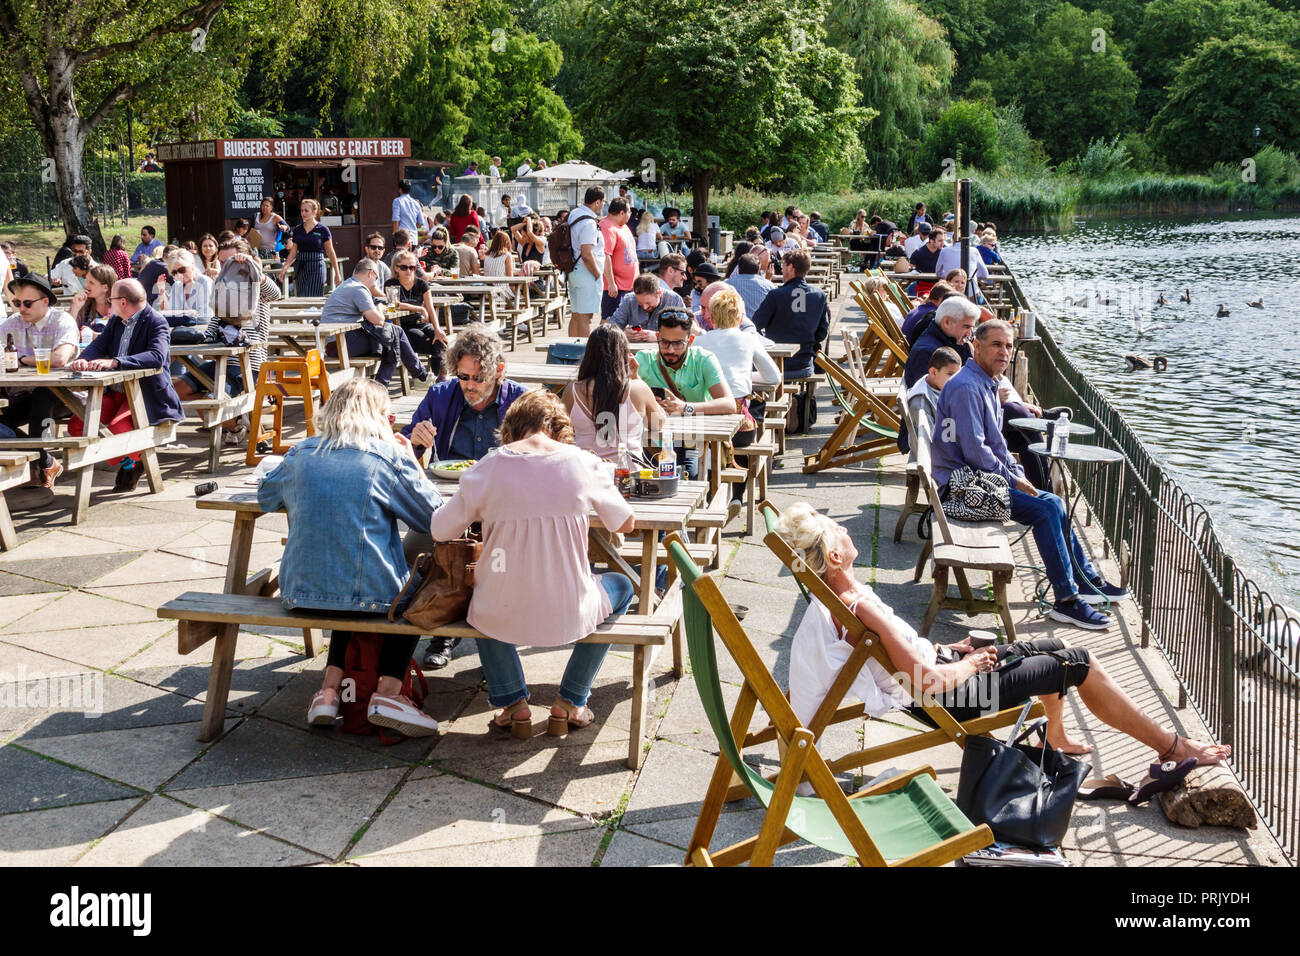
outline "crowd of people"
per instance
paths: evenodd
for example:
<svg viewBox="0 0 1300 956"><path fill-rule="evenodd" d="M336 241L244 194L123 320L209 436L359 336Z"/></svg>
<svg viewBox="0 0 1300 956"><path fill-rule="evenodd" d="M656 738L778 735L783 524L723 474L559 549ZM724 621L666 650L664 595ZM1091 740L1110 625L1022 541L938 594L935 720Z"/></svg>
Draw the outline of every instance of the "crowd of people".
<svg viewBox="0 0 1300 956"><path fill-rule="evenodd" d="M625 449L644 459L668 445L688 478L700 475L699 451L664 435L669 415L741 415L734 445L741 455L763 415L762 390L779 384L782 374L766 350L777 342L797 347L783 365L787 382L809 377L830 330L829 296L808 281L814 249L830 241L830 229L817 212L765 212L723 260L709 255L675 209L637 212L630 197L590 187L577 207L548 218L529 208L523 194L503 197L502 225L493 227L465 195L448 213L427 214L402 181L393 203L391 236L374 231L345 281L315 200L302 201L302 222L290 226L266 201L256 220L187 245L163 244L147 226L131 254L117 235L100 263L91 258L89 237L69 236L48 281L3 249L14 313L0 330L30 366L35 347L51 348L51 366L76 369L167 368L172 372L143 379L150 422L181 419L181 402L205 394L197 378L169 361L171 344L229 341L230 329L214 312L213 283L230 260L248 263L260 283L261 305L237 340L255 345L254 378L265 357L272 303L280 289L261 269L268 249L294 268L297 295L323 295L328 269L336 287L324 298L321 323L347 323L350 354L380 356L378 372L336 388L319 415L317 435L297 444L259 484L259 504L291 516L279 584L284 605L358 616L354 631L333 631L324 679L308 710L308 723L329 726L338 716L346 650L368 614L387 614L417 554L472 527L481 530L485 551L509 554L509 560L478 567L468 621L485 635L476 644L498 729L524 736L533 723L518 646L575 645L547 720L551 732L564 733L597 719L586 705L608 645L576 643L606 617L631 607L633 586L624 574L595 574L588 560L589 514L609 532L632 531L632 514L606 465ZM903 377L910 415L930 436L934 480L942 487L961 467L1002 476L1011 488L1011 519L1030 526L1055 597L1049 616L1072 626L1098 630L1112 623L1102 608L1128 597L1090 563L1047 476L1007 420L1044 413L1017 393L1005 375L1013 344L1012 328L981 307L980 281L1000 259L992 226L958 240L919 203L905 230L862 209L841 234L866 257L916 275L907 314L889 302L910 349ZM1164 753L1214 762L1227 750L1174 739L1138 711L1087 652L1043 641L989 651L954 644L950 664L851 574L856 550L848 533L804 505L788 509L781 533L904 664L944 694L1000 671L1013 654L1025 662L1004 684L1002 697L1043 697L1055 746L1082 753L1060 726L1060 693L1074 685L1097 716ZM480 323L445 329L430 298L439 277L535 275L544 262L565 267L549 237L562 226L572 334L587 341L575 382L556 395L508 379L499 330ZM438 724L401 691L416 637L382 639L378 687L367 708L371 722L412 736L436 733ZM828 690L825 649L840 639L823 607L812 606L796 636L790 696L806 720ZM48 389L11 390L0 418L9 435L49 436L56 406ZM393 423L386 387L399 362L429 386L410 421ZM418 464L426 449L442 460L474 460L455 496L444 501ZM868 702L896 703L897 687L872 674L854 688ZM102 419L115 432L128 426L130 415L121 392L109 392ZM34 482L52 488L62 467L47 450L32 465ZM434 638L422 663L428 668L446 667L456 642ZM139 479L138 455L120 460L116 486L129 491ZM223 387L232 395L246 388L236 362ZM248 422L233 422L229 442L246 441ZM58 307L58 290L76 292L69 312ZM873 276L865 285L873 295L889 280Z"/></svg>

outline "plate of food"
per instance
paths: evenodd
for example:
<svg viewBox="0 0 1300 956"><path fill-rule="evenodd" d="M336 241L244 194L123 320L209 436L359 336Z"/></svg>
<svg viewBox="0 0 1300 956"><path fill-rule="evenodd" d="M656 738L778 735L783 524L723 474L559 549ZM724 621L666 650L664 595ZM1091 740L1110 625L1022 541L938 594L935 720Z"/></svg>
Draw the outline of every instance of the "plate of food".
<svg viewBox="0 0 1300 956"><path fill-rule="evenodd" d="M431 472L437 477L449 480L458 480L464 472L477 463L477 460L443 461L435 462L430 468Z"/></svg>

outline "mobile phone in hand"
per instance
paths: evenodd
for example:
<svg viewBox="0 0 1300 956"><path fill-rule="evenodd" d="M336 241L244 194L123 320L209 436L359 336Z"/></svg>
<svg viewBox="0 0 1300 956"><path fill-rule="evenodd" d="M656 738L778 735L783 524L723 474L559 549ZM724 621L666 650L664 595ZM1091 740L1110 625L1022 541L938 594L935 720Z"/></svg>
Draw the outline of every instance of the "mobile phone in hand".
<svg viewBox="0 0 1300 956"><path fill-rule="evenodd" d="M651 387L652 393L657 400L661 400L665 398L666 394L666 389L662 387Z"/></svg>

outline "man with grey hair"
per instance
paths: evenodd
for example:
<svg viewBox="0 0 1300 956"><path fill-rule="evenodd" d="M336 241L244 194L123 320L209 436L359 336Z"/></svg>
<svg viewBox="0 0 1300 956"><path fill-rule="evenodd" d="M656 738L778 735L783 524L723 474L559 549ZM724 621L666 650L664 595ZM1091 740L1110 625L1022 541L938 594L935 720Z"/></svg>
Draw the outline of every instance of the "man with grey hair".
<svg viewBox="0 0 1300 956"><path fill-rule="evenodd" d="M327 298L322 308L321 324L360 323L359 328L346 334L345 338L349 353L356 356L379 355L382 359L374 377L379 383L387 386L399 360L415 378L424 382L430 375L411 346L405 331L397 324L388 322L383 312L376 306L376 298L383 296L378 284L378 269L375 260L363 257L355 266L352 277L339 285ZM338 353L333 341L325 349L330 357Z"/></svg>
<svg viewBox="0 0 1300 956"><path fill-rule="evenodd" d="M1037 490L1026 478L1024 469L1011 456L1002 435L1003 415L999 399L999 385L1010 362L1013 346L1013 332L1006 322L994 319L978 327L972 358L945 386L939 396L931 457L933 480L943 490L955 471L964 467L1001 476L1009 484L1011 520L1030 526L1056 599L1048 617L1083 629L1104 630L1112 624L1112 618L1091 606L1128 598L1126 589L1108 583L1089 561L1075 535L1063 501L1050 492Z"/></svg>
<svg viewBox="0 0 1300 956"><path fill-rule="evenodd" d="M936 349L943 347L953 349L965 364L972 354L969 342L970 336L980 316L980 308L962 296L952 296L940 304L930 325L910 349L904 373L904 382L909 389L927 373L931 356Z"/></svg>
<svg viewBox="0 0 1300 956"><path fill-rule="evenodd" d="M433 447L439 460L479 460L497 445L498 430L509 406L526 391L526 387L504 377L505 363L500 339L494 330L481 323L472 323L461 330L448 351L446 360L449 378L429 388L410 422L402 430L421 456L426 448ZM458 641L434 637L423 662L426 669L440 669L448 664L450 651ZM431 550L432 542L425 529L415 529L408 534L404 544L409 562L421 552Z"/></svg>

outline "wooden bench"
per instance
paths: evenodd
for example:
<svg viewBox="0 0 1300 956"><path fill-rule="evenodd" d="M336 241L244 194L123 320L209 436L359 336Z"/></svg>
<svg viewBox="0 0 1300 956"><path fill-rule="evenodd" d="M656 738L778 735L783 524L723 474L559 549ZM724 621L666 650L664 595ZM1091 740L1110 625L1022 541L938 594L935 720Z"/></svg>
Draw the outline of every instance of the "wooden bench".
<svg viewBox="0 0 1300 956"><path fill-rule="evenodd" d="M2 493L8 489L26 484L31 479L30 464L38 458L38 451L0 451L0 550L10 550L16 546L16 533L8 507Z"/></svg>
<svg viewBox="0 0 1300 956"><path fill-rule="evenodd" d="M423 631L401 620L391 623L385 618L347 618L314 611L286 610L278 598L250 594L185 592L157 610L159 618L178 621L178 651L187 655L211 640L216 639L199 739L210 742L222 733L233 670L236 642L241 628L273 627L300 630L363 630L380 634L426 635ZM653 615L613 615L579 643L627 645L633 648L633 698L627 765L634 770L640 767L645 726L646 672L652 660L647 651L666 644L672 635L675 645L680 643L681 598L678 589L672 588ZM463 621L435 629L436 636L479 638L485 636ZM679 661L675 672L682 675Z"/></svg>
<svg viewBox="0 0 1300 956"><path fill-rule="evenodd" d="M1000 615L1007 641L1016 641L1016 633L1008 602L1007 589L1014 572L1014 559L1004 525L1000 522L962 522L950 519L944 514L939 493L931 475L929 436L922 434L917 449L916 471L920 486L924 489L933 512L932 541L927 544L934 566L932 597L917 633L926 637L941 608L962 610L969 616L992 611ZM968 571L986 572L990 576L993 595L991 600L974 596L966 575ZM957 578L959 597L949 596L948 581L950 571ZM915 571L917 581L927 555L924 548Z"/></svg>

